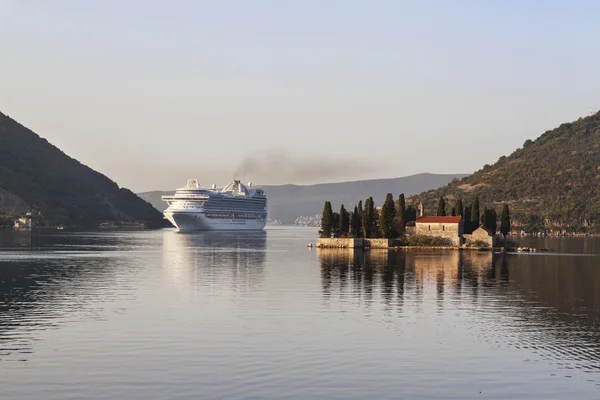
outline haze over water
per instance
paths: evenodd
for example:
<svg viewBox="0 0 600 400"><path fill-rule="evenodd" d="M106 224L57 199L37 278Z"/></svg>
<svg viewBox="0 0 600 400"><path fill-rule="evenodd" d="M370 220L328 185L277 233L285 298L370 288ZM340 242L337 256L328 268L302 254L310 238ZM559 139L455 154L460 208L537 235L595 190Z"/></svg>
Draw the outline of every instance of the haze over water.
<svg viewBox="0 0 600 400"><path fill-rule="evenodd" d="M261 233L216 233L178 234L169 229L163 231L25 234L11 231L0 232L0 397L26 399L200 398L207 399L359 399L371 398L518 399L597 399L600 395L600 240L595 238L548 239L537 245L558 250L549 254L493 254L485 252L400 252L374 251L354 254L346 251L307 249L305 244L315 241L316 229L273 228ZM527 245L540 239L527 238Z"/></svg>

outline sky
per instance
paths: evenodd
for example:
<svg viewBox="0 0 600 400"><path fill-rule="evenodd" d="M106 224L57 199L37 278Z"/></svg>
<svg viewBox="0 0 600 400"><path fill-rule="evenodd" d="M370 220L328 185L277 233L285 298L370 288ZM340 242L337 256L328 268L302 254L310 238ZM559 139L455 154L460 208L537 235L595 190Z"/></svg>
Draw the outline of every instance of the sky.
<svg viewBox="0 0 600 400"><path fill-rule="evenodd" d="M235 177L258 184L302 184L404 176L419 173L469 173L489 164L558 125L588 115L593 108L600 108L600 23L600 1L375 1L295 1L71 0L0 0L0 109L76 159L134 191L167 190L182 186L188 178L195 177L207 187L214 183L222 186Z"/></svg>

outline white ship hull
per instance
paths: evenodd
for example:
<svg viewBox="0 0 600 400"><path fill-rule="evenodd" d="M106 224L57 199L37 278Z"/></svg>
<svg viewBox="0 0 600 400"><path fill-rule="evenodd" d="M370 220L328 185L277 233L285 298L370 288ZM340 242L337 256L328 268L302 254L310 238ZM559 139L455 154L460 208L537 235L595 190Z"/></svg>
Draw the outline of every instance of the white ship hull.
<svg viewBox="0 0 600 400"><path fill-rule="evenodd" d="M266 219L243 219L221 218L208 218L204 212L184 211L164 212L165 217L181 232L202 231L227 231L250 230L256 231L264 229L266 223Z"/></svg>

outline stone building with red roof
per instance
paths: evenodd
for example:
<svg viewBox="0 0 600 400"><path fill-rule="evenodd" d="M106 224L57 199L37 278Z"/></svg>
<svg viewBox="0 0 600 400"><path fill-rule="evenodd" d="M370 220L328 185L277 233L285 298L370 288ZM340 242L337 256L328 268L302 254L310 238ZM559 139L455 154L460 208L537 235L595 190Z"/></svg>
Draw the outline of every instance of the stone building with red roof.
<svg viewBox="0 0 600 400"><path fill-rule="evenodd" d="M422 202L419 202L417 210L417 220L406 224L406 235L419 235L446 238L452 245L459 246L465 243L470 244L485 243L486 246L496 246L498 241L498 236L488 228L480 227L468 235L464 233L464 219L460 216L425 216Z"/></svg>

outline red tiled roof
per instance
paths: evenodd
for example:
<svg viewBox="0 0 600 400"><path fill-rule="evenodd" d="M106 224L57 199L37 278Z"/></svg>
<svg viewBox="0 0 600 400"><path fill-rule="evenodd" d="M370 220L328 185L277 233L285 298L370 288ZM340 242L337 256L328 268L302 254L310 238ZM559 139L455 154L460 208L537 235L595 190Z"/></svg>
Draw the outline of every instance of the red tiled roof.
<svg viewBox="0 0 600 400"><path fill-rule="evenodd" d="M419 223L439 223L456 224L460 223L462 217L458 216L423 216L425 217L421 217L417 218L416 222Z"/></svg>

